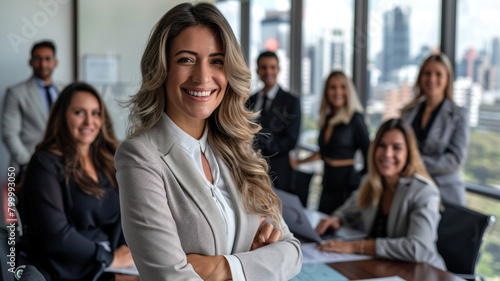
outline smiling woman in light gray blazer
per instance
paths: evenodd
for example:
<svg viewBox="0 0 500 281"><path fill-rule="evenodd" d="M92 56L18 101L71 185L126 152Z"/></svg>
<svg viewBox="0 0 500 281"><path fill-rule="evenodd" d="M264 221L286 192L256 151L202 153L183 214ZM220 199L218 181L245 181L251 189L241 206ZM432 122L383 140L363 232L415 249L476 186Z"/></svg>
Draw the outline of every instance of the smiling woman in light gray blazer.
<svg viewBox="0 0 500 281"><path fill-rule="evenodd" d="M288 280L299 272L302 262L300 243L289 231L281 216L281 202L272 190L265 160L252 149L252 140L261 127L249 120L256 117L243 106L250 94L250 74L236 39L228 23L214 5L205 3L192 4L184 3L173 8L160 19L152 33L141 62L143 85L130 102L132 127L129 138L120 145L115 157L120 194L123 231L142 280Z"/></svg>
<svg viewBox="0 0 500 281"><path fill-rule="evenodd" d="M353 226L363 223L368 239L356 241L337 241L331 240L319 246L321 250L348 253L356 253L375 256L381 258L400 260L411 262L424 262L445 270L445 263L438 253L436 248L437 230L440 218L439 210L440 198L438 190L427 173L420 157L411 128L402 119L391 119L382 124L372 144L368 157L368 174L360 186L343 205L336 210L331 217L321 220L317 227L318 234L322 234L329 228L337 229L342 224Z"/></svg>
<svg viewBox="0 0 500 281"><path fill-rule="evenodd" d="M460 169L465 162L469 140L469 124L467 110L456 105L453 101L453 71L450 63L445 54L435 54L427 58L422 65L414 88L416 93L415 99L403 108L401 118L407 121L414 129L421 155L427 170L439 188L443 200L458 204L465 205L465 186L460 174Z"/></svg>

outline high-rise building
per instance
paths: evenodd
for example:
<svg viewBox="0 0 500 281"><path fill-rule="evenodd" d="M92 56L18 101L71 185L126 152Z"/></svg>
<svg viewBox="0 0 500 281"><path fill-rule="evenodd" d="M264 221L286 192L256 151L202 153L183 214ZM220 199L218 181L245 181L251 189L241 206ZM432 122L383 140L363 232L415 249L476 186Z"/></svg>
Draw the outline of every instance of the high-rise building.
<svg viewBox="0 0 500 281"><path fill-rule="evenodd" d="M332 70L344 70L345 66L345 41L344 34L343 30L339 29L327 29L322 36L320 48L322 48L323 58L323 69L327 74Z"/></svg>
<svg viewBox="0 0 500 281"><path fill-rule="evenodd" d="M276 49L280 49L285 52L285 56L289 56L290 52L290 17L288 11L267 11L266 16L261 23L261 31L262 41L267 48L271 51L276 51Z"/></svg>
<svg viewBox="0 0 500 281"><path fill-rule="evenodd" d="M469 48L464 55L461 67L460 76L463 77L467 77L471 79L473 83L474 82L476 77L475 70L476 62L479 58L477 54L476 55L476 50L472 48Z"/></svg>
<svg viewBox="0 0 500 281"><path fill-rule="evenodd" d="M302 60L302 83L301 94L304 95L310 95L311 93L311 78L312 78L310 74L312 72L311 69L311 59L308 57L303 57Z"/></svg>
<svg viewBox="0 0 500 281"><path fill-rule="evenodd" d="M315 67L314 71L314 75L311 80L314 93L320 96L322 93L324 83L326 78L332 70L339 70L346 71L345 58L345 41L344 32L339 29L323 29L317 47L317 52L319 55L315 57L314 63Z"/></svg>
<svg viewBox="0 0 500 281"><path fill-rule="evenodd" d="M477 83L480 84L482 89L484 90L491 91L496 89L498 81L497 80L497 68L489 64L488 61L484 61L482 65L478 67L477 76Z"/></svg>
<svg viewBox="0 0 500 281"><path fill-rule="evenodd" d="M290 17L288 11L267 11L264 19L260 23L260 35L264 48L257 51L257 55L264 51L272 51L276 53L279 59L280 71L277 78L277 82L285 89L288 90L290 86L289 76L290 70L289 49L290 41ZM263 85L262 81L254 75L251 82L251 88L253 91L260 90ZM256 71L257 66L256 61L252 61L249 65L253 66L252 71Z"/></svg>
<svg viewBox="0 0 500 281"><path fill-rule="evenodd" d="M399 89L395 89L391 90L385 92L384 101L385 106L385 110L382 117L382 120L387 120L391 118L396 118L400 117L401 109L411 101L412 97L412 91L411 86L404 82Z"/></svg>
<svg viewBox="0 0 500 281"><path fill-rule="evenodd" d="M309 89L303 87L303 94L310 94L314 95L319 93L322 89L322 87L321 83L316 80L316 76L317 77L319 72L319 68L317 65L317 53L316 46L308 46L306 50L306 58L302 58L305 59L309 59L310 63L309 67L308 72L303 71L303 75L307 75L309 76L310 86L309 84Z"/></svg>
<svg viewBox="0 0 500 281"><path fill-rule="evenodd" d="M500 102L497 102L493 104L481 104L479 108L479 114L478 127L486 131L496 132L496 133L500 134Z"/></svg>
<svg viewBox="0 0 500 281"><path fill-rule="evenodd" d="M478 83L474 83L470 77L464 78L463 77L458 79L454 82L454 93L453 98L457 105L464 107L468 110L469 114L469 123L470 127L475 127L478 125L479 115L479 107L482 99L483 91Z"/></svg>
<svg viewBox="0 0 500 281"><path fill-rule="evenodd" d="M491 64L496 70L496 76L495 74L496 81L496 85L495 89L500 89L500 43L500 39L497 37L492 39L492 47Z"/></svg>
<svg viewBox="0 0 500 281"><path fill-rule="evenodd" d="M398 6L384 13L383 18L384 23L383 30L384 30L383 37L383 43L382 80L384 81L391 81L391 74L400 68L409 63L409 17L410 13L409 8L404 9Z"/></svg>

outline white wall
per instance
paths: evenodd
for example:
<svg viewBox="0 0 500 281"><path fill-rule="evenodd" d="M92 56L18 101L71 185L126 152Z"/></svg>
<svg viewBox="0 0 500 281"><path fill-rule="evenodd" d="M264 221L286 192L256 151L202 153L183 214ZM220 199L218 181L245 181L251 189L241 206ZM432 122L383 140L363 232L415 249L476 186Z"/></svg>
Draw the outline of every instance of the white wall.
<svg viewBox="0 0 500 281"><path fill-rule="evenodd" d="M150 33L153 27L156 23L170 8L184 1L180 0L171 0L167 1L149 0L136 1L130 0L109 0L105 1L97 0L78 1L79 17L79 60L80 65L79 70L79 78L83 78L83 55L119 55L121 60L120 63L120 81L126 83L140 83L140 61Z"/></svg>
<svg viewBox="0 0 500 281"><path fill-rule="evenodd" d="M102 95L110 112L113 122L116 135L119 139L125 139L128 123L128 110L124 110L119 102L127 100L132 95L136 93L140 86L141 81L140 62L150 34L154 26L167 11L176 5L186 1L178 0L163 1L159 0L144 0L140 1L130 0L87 0L78 2L79 17L78 22L78 35L79 80L86 80L85 69L85 56L119 57L118 72L119 76L118 83L94 85Z"/></svg>
<svg viewBox="0 0 500 281"><path fill-rule="evenodd" d="M78 45L79 81L84 79L83 56L88 55L116 55L120 56L119 83L114 85L95 85L101 93L110 110L118 137L124 139L127 122L127 112L118 105L117 100L125 100L129 95L134 94L140 85L140 60L150 33L156 22L172 7L184 1L180 0L144 0L140 1L132 0L86 0L78 2ZM66 0L0 0L0 105L3 105L3 98L7 87L27 79L32 75L32 71L28 64L31 48L34 42L44 39L52 39L56 44L59 64L54 73L55 80L65 84L72 82L73 75L73 50L72 46L73 34L73 23L72 12L74 1ZM2 141L0 147L0 183L5 180L10 157Z"/></svg>
<svg viewBox="0 0 500 281"><path fill-rule="evenodd" d="M73 76L72 51L72 33L71 14L73 2L66 0L13 1L9 0L0 0L0 105L0 114L3 107L3 100L6 88L27 79L33 74L28 62L32 46L34 42L44 39L52 39L55 43L59 64L54 73L55 80L64 83L71 82ZM0 182L5 181L10 157L2 141L0 147Z"/></svg>

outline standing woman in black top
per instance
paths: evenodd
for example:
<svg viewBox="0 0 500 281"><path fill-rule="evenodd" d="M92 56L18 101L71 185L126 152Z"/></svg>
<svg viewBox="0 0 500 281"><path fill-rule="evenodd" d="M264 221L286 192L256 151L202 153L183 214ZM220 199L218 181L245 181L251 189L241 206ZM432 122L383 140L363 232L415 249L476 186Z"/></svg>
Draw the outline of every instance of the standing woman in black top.
<svg viewBox="0 0 500 281"><path fill-rule="evenodd" d="M34 265L40 270L47 280L87 280L106 267L125 267L133 264L130 252L124 241L121 228L118 188L115 176L116 171L113 158L118 142L115 138L110 118L105 106L97 91L89 85L82 83L73 83L64 89L51 110L44 138L37 148L28 166L23 186L20 191L20 215L25 227L24 234L21 238L21 248L20 257L26 263Z"/></svg>
<svg viewBox="0 0 500 281"><path fill-rule="evenodd" d="M465 162L469 140L469 123L467 110L455 104L453 100L453 72L450 61L445 54L434 54L427 58L421 66L415 86L415 98L403 109L401 118L411 124L415 133L421 155L427 170L435 182L439 189L443 200L458 204L465 205L465 186L460 174L460 169Z"/></svg>
<svg viewBox="0 0 500 281"><path fill-rule="evenodd" d="M291 164L294 169L300 164L322 159L324 163L323 187L318 210L325 213L330 214L338 207L342 205L349 196L359 185L362 174L366 173L366 157L370 142L366 125L362 114L363 110L352 82L342 71L332 71L326 80L320 110L320 116L319 127L321 128L318 140L320 150L304 160L291 159ZM356 171L354 167L354 155L357 150L361 150L365 164L361 172Z"/></svg>

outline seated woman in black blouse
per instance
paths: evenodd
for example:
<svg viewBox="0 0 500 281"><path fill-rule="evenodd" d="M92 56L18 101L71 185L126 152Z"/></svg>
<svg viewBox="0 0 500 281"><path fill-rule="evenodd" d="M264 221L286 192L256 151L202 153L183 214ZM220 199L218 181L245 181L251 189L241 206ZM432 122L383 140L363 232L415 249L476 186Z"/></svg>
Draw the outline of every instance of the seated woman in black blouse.
<svg viewBox="0 0 500 281"><path fill-rule="evenodd" d="M113 158L118 142L115 138L110 118L105 106L97 91L92 87L83 83L73 83L64 89L55 103L50 114L44 138L37 148L28 166L23 185L20 191L20 215L25 227L24 234L21 238L20 257L25 263L34 265L40 270L47 280L88 280L105 267L125 267L133 264L132 257L123 237L121 228L118 189Z"/></svg>
<svg viewBox="0 0 500 281"><path fill-rule="evenodd" d="M350 195L359 185L362 175L367 172L366 158L370 142L366 125L362 114L363 110L352 82L343 71L332 71L325 82L320 109L319 127L321 128L318 140L319 151L307 158L301 160L290 158L290 164L294 170L300 164L322 159L324 163L323 180L323 187L318 210L325 213L330 214L345 202ZM365 164L363 170L359 172L354 169L354 157L357 150L362 152Z"/></svg>

